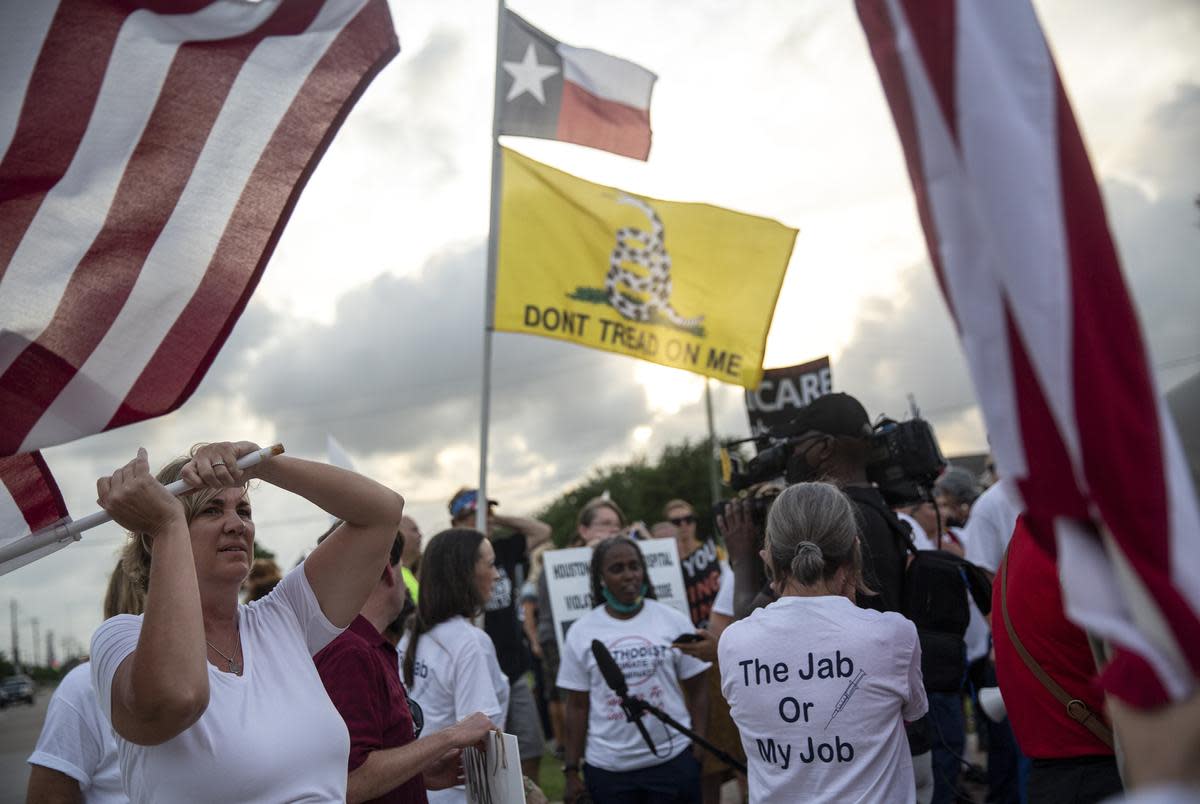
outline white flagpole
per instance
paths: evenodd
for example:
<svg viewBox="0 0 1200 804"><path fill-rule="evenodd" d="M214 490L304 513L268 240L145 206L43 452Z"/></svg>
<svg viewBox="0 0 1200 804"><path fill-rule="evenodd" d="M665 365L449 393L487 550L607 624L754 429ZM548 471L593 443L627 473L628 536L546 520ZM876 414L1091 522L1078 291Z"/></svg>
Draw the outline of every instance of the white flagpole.
<svg viewBox="0 0 1200 804"><path fill-rule="evenodd" d="M28 557L32 553L52 546L51 553L67 543L81 540L81 533L111 521L112 517L107 511L101 510L76 520L69 520L52 525L6 545L0 548L0 576L41 556ZM239 469L245 469L284 452L284 448L280 443L245 455L236 461ZM166 486L166 490L177 497L193 489L181 479Z"/></svg>
<svg viewBox="0 0 1200 804"><path fill-rule="evenodd" d="M497 265L501 184L502 180L502 158L498 138L499 120L501 112L501 88L500 77L505 10L504 0L498 0L496 48L494 71L494 100L492 134L491 198L484 308L483 351L480 441L480 462L476 517L476 529L485 534L488 511L487 493L488 449L490 412L492 346L494 327L495 281Z"/></svg>

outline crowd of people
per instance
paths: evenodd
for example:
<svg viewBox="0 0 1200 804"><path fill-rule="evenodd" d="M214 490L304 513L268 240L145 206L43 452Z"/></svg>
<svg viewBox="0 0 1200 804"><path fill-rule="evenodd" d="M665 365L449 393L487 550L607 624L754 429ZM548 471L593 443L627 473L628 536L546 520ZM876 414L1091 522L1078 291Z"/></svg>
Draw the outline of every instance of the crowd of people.
<svg viewBox="0 0 1200 804"><path fill-rule="evenodd" d="M472 488L459 489L448 502L449 527L426 540L395 492L355 472L283 455L244 470L236 462L259 447L246 441L200 445L152 475L145 452L97 484L99 502L130 535L112 577L89 661L68 674L55 692L31 763L28 801L467 802L463 754L501 730L516 736L527 802L544 801L540 773L550 752L560 759L566 804L716 804L730 781L751 802L1093 802L1121 794L1130 781L1152 789L1145 801L1192 801L1200 739L1196 702L1149 715L1104 699L1089 638L1064 615L1053 560L1037 545L1013 484L1003 478L984 489L979 477L957 466L944 470L926 499L888 499L867 479L869 417L854 397L835 393L815 400L792 420L786 482L761 483L725 505L710 523L686 499L665 499L653 526L629 522L618 501L599 496L580 508L573 533L558 536L536 518L506 515ZM302 562L287 572L254 557L255 528L247 485L252 478L300 495L337 519ZM567 624L556 623L546 555L570 547L588 548L589 611ZM647 566L646 538L673 538L683 580L683 599L664 602ZM180 478L197 490L177 499L164 486ZM1159 726L1170 723L1179 739L1167 745ZM486 510L484 533L474 528L481 506Z"/></svg>

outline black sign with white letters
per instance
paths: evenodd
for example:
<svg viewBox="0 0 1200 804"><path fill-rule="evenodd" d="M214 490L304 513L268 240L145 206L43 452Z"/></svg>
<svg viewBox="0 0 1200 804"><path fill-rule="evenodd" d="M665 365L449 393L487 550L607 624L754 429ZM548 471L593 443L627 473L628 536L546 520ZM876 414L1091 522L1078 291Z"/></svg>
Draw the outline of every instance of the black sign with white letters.
<svg viewBox="0 0 1200 804"><path fill-rule="evenodd" d="M785 424L802 408L818 397L830 393L832 389L830 360L827 356L810 362L794 366L765 370L761 382L756 390L746 392L746 404L752 434L756 436Z"/></svg>

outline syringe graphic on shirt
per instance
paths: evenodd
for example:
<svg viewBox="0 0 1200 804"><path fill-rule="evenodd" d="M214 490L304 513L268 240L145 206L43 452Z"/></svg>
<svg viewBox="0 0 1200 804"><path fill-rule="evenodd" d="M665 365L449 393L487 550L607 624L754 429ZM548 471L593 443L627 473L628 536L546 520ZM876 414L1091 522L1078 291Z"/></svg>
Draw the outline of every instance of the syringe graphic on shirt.
<svg viewBox="0 0 1200 804"><path fill-rule="evenodd" d="M866 673L860 669L854 678L849 682L847 687L839 699L826 725L825 730L827 730L835 718L846 705L859 686Z"/></svg>

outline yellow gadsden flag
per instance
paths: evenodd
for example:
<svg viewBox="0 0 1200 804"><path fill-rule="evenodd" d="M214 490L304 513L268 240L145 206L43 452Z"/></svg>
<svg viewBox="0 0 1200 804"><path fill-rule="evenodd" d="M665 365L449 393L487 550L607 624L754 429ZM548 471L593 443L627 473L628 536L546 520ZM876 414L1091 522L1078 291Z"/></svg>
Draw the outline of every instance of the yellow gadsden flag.
<svg viewBox="0 0 1200 804"><path fill-rule="evenodd" d="M765 341L797 231L777 222L703 204L659 201L582 180L504 148L503 183L495 309L495 329L561 339L694 372L753 389L760 383Z"/></svg>

